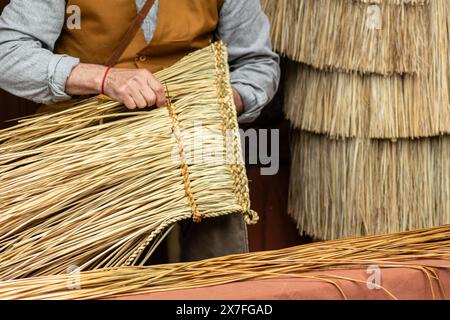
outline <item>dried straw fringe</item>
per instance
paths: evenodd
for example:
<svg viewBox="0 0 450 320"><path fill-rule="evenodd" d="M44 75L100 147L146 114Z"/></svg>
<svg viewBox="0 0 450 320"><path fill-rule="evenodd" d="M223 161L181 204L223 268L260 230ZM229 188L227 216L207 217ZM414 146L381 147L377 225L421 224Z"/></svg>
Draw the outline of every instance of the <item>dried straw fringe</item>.
<svg viewBox="0 0 450 320"><path fill-rule="evenodd" d="M331 271L341 269L361 269L371 265L377 265L383 268L410 268L422 271L428 280L433 298L439 296L446 297L436 269L448 270L447 266L436 267L419 262L409 262L410 260L431 259L450 259L450 226L443 227L399 234L394 234L317 243L281 250L230 256L196 262L146 267L126 267L84 272L80 274L80 290L70 290L66 287L77 283L77 275L72 274L32 278L0 282L0 299L94 299L118 296L194 288L199 288L248 280L284 278L301 278L331 283L346 299L346 294L339 285L344 281L363 282L359 280L333 275ZM387 298L396 299L395 295L390 292L389 288L381 287ZM330 271L330 274L322 275L308 272L313 271Z"/></svg>
<svg viewBox="0 0 450 320"><path fill-rule="evenodd" d="M380 30L370 27L370 13L368 1L332 0L263 0L262 5L272 23L272 40L274 47L277 51L295 61L302 62L324 70L332 69L346 72L375 73L386 75L394 74L419 73L429 61L423 60L428 35L425 28L425 6L412 4L423 4L423 1L381 1L380 6L382 22L382 26Z"/></svg>
<svg viewBox="0 0 450 320"><path fill-rule="evenodd" d="M289 196L289 212L294 218L300 231L319 239L332 239L404 231L450 224L450 136L413 140L402 139L395 143L385 140L358 139L344 140L331 140L326 137L295 130L293 134L292 151L292 171Z"/></svg>
<svg viewBox="0 0 450 320"><path fill-rule="evenodd" d="M439 81L431 81L424 77L406 76L396 76L386 77L373 75L365 76L335 72L322 72L301 64L290 62L287 67L284 110L293 127L316 133L325 134L331 137L360 138L389 138L387 139L430 137L450 133L450 102L446 69L441 69Z"/></svg>
<svg viewBox="0 0 450 320"><path fill-rule="evenodd" d="M63 274L70 267L76 265L83 270L143 263L149 258L163 231L178 221L200 214L208 218L234 213L251 214L245 168L240 158L238 126L231 92L226 49L222 43L217 43L185 58L175 65L156 74L159 79L167 84L171 95L174 113L170 113L164 108L151 111L127 112L119 103L93 98L62 112L26 119L19 126L0 132L0 254L0 279L11 279L37 275ZM204 152L224 157L229 161L213 162L209 161L193 162L188 158L176 158L177 150L182 154ZM196 124L203 125L203 141L194 141L193 130ZM172 131L183 133L183 145L172 135ZM188 164L188 177L181 169ZM227 155L226 143L232 148ZM195 200L196 209L192 203L190 196Z"/></svg>
<svg viewBox="0 0 450 320"><path fill-rule="evenodd" d="M387 138L427 137L450 133L450 99L449 95L450 79L449 63L450 49L449 37L450 25L447 20L450 14L449 5L446 0L434 0L427 9L427 29L429 33L428 55L433 63L425 69L425 73L417 75L395 75L388 77L376 75L361 75L319 71L305 65L292 62L287 66L285 112L295 128L328 135L332 137Z"/></svg>

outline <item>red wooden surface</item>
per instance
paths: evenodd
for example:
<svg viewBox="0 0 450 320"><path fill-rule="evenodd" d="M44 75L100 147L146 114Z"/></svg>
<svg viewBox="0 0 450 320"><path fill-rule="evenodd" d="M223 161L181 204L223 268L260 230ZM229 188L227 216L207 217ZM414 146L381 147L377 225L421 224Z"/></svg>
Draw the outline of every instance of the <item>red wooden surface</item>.
<svg viewBox="0 0 450 320"><path fill-rule="evenodd" d="M369 287L368 284L375 285L374 280L370 278L371 274L364 268L358 269L319 271L304 273L303 277L265 280L253 280L199 288L167 291L147 294L125 295L114 299L117 300L241 300L337 300L345 298L351 300L390 300L394 299L405 300L416 300L449 299L450 285L450 260L423 260L408 262L409 266L400 267L394 268L380 268L380 288ZM432 278L414 265L434 266L438 279ZM328 282L319 280L318 277L324 277L333 281ZM330 278L331 274L337 278Z"/></svg>

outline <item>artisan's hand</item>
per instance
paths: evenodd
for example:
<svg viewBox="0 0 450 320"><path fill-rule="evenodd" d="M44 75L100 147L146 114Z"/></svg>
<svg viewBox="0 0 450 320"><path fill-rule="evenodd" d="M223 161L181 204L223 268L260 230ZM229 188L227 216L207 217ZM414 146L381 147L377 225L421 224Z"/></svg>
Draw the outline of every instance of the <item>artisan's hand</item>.
<svg viewBox="0 0 450 320"><path fill-rule="evenodd" d="M106 78L104 87L106 95L120 102L124 103L126 107L130 109L143 108L155 105L159 107L165 106L166 102L165 91L162 85L149 71L142 69L128 69L112 68L109 72ZM98 65L85 64L81 64L74 68L66 83L66 92L70 95L78 95L97 94L101 92L101 88L103 77L106 71L106 67Z"/></svg>
<svg viewBox="0 0 450 320"><path fill-rule="evenodd" d="M161 83L150 72L145 69L120 69L112 69L107 76L105 84L105 94L116 100L123 102L129 109L142 108L155 105L159 107L164 107L166 103L165 91Z"/></svg>
<svg viewBox="0 0 450 320"><path fill-rule="evenodd" d="M237 114L240 115L244 112L244 104L241 96L237 90L233 88L233 95L234 101L236 108Z"/></svg>

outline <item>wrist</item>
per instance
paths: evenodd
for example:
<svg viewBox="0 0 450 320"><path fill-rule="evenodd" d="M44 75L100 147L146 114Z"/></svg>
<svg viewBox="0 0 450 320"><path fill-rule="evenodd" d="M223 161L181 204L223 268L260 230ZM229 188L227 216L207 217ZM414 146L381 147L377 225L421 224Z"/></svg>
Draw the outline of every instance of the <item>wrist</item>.
<svg viewBox="0 0 450 320"><path fill-rule="evenodd" d="M107 68L109 67L98 65L100 66L95 66L97 67L93 74L92 81L91 86L92 84L92 88L97 92L94 93L102 94L104 89L104 82L105 84L107 73L111 70Z"/></svg>
<svg viewBox="0 0 450 320"><path fill-rule="evenodd" d="M85 64L80 64L74 68L67 81L66 86L66 92L70 95L80 95L97 94L101 93L103 78L107 69L107 67L101 65Z"/></svg>
<svg viewBox="0 0 450 320"><path fill-rule="evenodd" d="M104 72L101 82L101 88L100 92L103 96L105 93L106 82L109 72L111 71L112 67L107 67L105 71Z"/></svg>

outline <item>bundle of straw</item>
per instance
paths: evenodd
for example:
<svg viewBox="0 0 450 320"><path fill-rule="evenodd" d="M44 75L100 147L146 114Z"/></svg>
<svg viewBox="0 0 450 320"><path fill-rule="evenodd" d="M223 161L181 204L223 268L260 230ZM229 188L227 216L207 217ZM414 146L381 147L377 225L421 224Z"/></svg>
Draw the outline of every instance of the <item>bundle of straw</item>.
<svg viewBox="0 0 450 320"><path fill-rule="evenodd" d="M289 198L289 213L295 218L301 231L320 239L335 239L344 237L388 233L450 224L450 136L413 140L402 139L397 142L371 139L332 140L327 137L300 131L293 132L292 171Z"/></svg>
<svg viewBox="0 0 450 320"><path fill-rule="evenodd" d="M12 279L33 276L65 273L69 267L78 266L83 270L146 263L165 230L178 221L192 218L196 221L233 213L243 213L250 224L256 217L249 207L248 183L240 153L240 139L230 83L226 48L219 42L183 58L179 63L155 74L167 86L171 102L164 108L149 111L129 112L118 102L94 98L80 103L64 111L26 119L16 127L0 132L0 279Z"/></svg>
<svg viewBox="0 0 450 320"><path fill-rule="evenodd" d="M286 89L285 110L287 117L295 128L328 135L332 137L389 138L409 138L430 137L450 132L450 98L448 88L450 84L448 76L450 44L447 22L448 17L447 13L448 2L436 0L425 7L427 39L423 39L418 35L416 40L426 44L427 49L422 60L430 61L421 73L417 74L383 76L374 74L362 75L353 73L347 74L335 71L321 71L305 65L292 62L288 65L286 77Z"/></svg>
<svg viewBox="0 0 450 320"><path fill-rule="evenodd" d="M332 69L346 72L377 73L385 75L394 74L417 73L430 62L422 59L426 44L424 40L428 35L425 28L424 1L395 0L389 1L326 0L325 0L263 0L262 5L272 23L272 41L275 49L282 54L295 61L305 63L319 69Z"/></svg>
<svg viewBox="0 0 450 320"><path fill-rule="evenodd" d="M184 289L206 287L249 280L299 278L321 280L336 286L345 299L345 293L340 287L337 281L367 282L331 274L307 274L312 271L329 271L341 269L361 269L375 264L381 268L411 268L422 271L429 280L432 297L436 296L433 281L438 282L441 295L445 296L436 268L448 270L446 266L434 267L419 260L426 259L450 259L450 226L412 232L324 242L305 245L281 250L229 256L196 262L145 267L123 267L53 276L40 277L0 282L0 299L92 299ZM396 298L388 289L381 286L388 298ZM68 285L74 286L79 284L79 289L69 289Z"/></svg>

